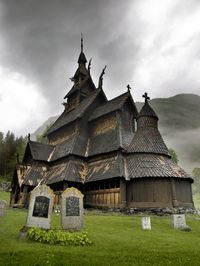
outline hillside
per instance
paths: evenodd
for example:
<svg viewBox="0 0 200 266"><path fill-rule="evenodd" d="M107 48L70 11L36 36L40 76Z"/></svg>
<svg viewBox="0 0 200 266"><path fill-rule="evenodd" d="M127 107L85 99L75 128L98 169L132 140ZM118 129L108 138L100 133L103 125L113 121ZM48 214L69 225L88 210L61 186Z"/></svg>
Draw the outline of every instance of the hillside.
<svg viewBox="0 0 200 266"><path fill-rule="evenodd" d="M169 148L173 148L177 152L179 160L179 164L185 169L190 172L194 167L200 167L200 96L192 94L180 94L173 97L167 98L158 98L150 100L151 105L159 116L159 128L166 143ZM37 135L41 135L45 130L48 125L56 120L58 116L50 118L39 128L31 135L33 140ZM139 111L143 104L143 103L137 102L136 104Z"/></svg>

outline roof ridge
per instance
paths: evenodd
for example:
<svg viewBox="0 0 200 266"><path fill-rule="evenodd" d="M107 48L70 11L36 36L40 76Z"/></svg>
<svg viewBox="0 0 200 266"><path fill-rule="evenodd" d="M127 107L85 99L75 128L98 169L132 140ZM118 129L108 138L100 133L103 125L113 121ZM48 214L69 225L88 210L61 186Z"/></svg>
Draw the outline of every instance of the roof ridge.
<svg viewBox="0 0 200 266"><path fill-rule="evenodd" d="M33 143L45 146L54 147L54 145L42 143L37 141L33 141L31 140L27 143Z"/></svg>
<svg viewBox="0 0 200 266"><path fill-rule="evenodd" d="M130 97L131 97L130 92L126 92L122 94L108 101L108 100L104 103L96 108L95 110L96 111L92 113L89 119L89 121L95 120L97 118L119 109L123 106L124 102ZM108 110L106 111L105 107L108 107L111 106L110 110ZM102 110L103 110L103 114L97 114ZM113 108L112 106L113 103ZM134 102L133 103L134 105Z"/></svg>
<svg viewBox="0 0 200 266"><path fill-rule="evenodd" d="M94 92L82 101L81 102L76 108L69 112L68 113L65 109L62 113L52 125L46 134L47 135L64 126L74 121L79 118L81 118L83 114L88 108L90 104L94 101L101 91L101 89L96 89ZM82 109L84 110L81 110Z"/></svg>

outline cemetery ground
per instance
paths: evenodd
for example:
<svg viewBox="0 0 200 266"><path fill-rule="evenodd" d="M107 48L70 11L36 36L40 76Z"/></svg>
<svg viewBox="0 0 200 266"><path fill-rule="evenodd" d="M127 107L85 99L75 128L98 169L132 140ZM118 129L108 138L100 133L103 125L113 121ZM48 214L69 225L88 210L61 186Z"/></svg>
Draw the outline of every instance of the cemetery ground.
<svg viewBox="0 0 200 266"><path fill-rule="evenodd" d="M87 211L84 217L85 228L87 229L89 238L92 240L93 244L89 246L64 246L50 245L33 242L26 239L19 239L19 230L26 224L27 210L11 209L7 208L4 216L0 218L0 265L91 265L166 265L199 265L200 257L200 220L198 215L186 215L187 225L191 227L193 231L187 232L173 229L171 225L171 216L151 216L152 231L145 231L141 229L141 215L128 216L119 214L103 214L97 211L91 212ZM52 228L59 228L59 221L60 217L53 213L53 217ZM0 198L8 201L9 193L4 192L0 192Z"/></svg>

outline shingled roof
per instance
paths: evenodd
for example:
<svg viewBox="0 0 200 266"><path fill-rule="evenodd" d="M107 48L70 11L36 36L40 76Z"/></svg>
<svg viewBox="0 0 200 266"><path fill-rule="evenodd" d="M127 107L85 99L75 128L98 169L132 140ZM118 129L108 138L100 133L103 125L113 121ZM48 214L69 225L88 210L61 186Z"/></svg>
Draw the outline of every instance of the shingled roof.
<svg viewBox="0 0 200 266"><path fill-rule="evenodd" d="M84 163L80 161L71 161L70 159L70 161L58 164L53 166L45 173L44 182L46 184L50 184L60 182L65 180L68 181L83 183L84 181L85 176L84 175Z"/></svg>
<svg viewBox="0 0 200 266"><path fill-rule="evenodd" d="M86 182L90 182L107 179L110 178L119 177L123 176L123 165L122 158L119 156L113 156L115 157L111 157L103 159L97 161L89 162L88 165L88 169L86 178Z"/></svg>
<svg viewBox="0 0 200 266"><path fill-rule="evenodd" d="M33 159L35 160L42 161L47 161L50 154L53 151L54 147L52 145L44 144L37 142L33 141L29 141L27 145L26 151L29 148Z"/></svg>
<svg viewBox="0 0 200 266"><path fill-rule="evenodd" d="M138 116L138 118L143 116L150 117L148 116L153 117L154 117L158 119L158 117L154 110L152 108L149 104L148 101L146 101L139 113Z"/></svg>
<svg viewBox="0 0 200 266"><path fill-rule="evenodd" d="M112 112L117 110L121 109L121 108L127 99L130 97L132 101L133 101L129 91L107 102L96 109L91 116L90 115L89 121L91 121L97 118Z"/></svg>
<svg viewBox="0 0 200 266"><path fill-rule="evenodd" d="M89 145L88 156L96 155L118 150L120 147L120 142L119 133L117 129L113 130L111 130L101 134L97 135L94 136L89 139Z"/></svg>
<svg viewBox="0 0 200 266"><path fill-rule="evenodd" d="M127 151L131 153L155 153L167 155L169 154L168 149L164 142L162 137L157 128L150 127L147 127L143 128L139 128L135 134L131 143Z"/></svg>
<svg viewBox="0 0 200 266"><path fill-rule="evenodd" d="M34 165L34 164L30 166L25 173L24 178L23 184L26 185L33 186L37 186L39 183L44 177L44 175L47 169L46 168L46 167L39 165Z"/></svg>
<svg viewBox="0 0 200 266"><path fill-rule="evenodd" d="M85 79L81 84L77 85L74 84L70 91L65 95L64 99L65 99L71 95L75 92L81 89L84 90L84 87L88 87L86 86L93 88L91 89L96 90L96 88L90 76L89 74L89 76L85 78Z"/></svg>
<svg viewBox="0 0 200 266"><path fill-rule="evenodd" d="M158 129L158 122L157 124L158 119L157 115L149 104L147 100L146 99L145 103L137 117L137 130L134 137L130 144L130 145L127 150L128 152L133 153L155 153L159 154L168 155L168 150Z"/></svg>
<svg viewBox="0 0 200 266"><path fill-rule="evenodd" d="M83 136L81 134L77 134L75 135L74 135L60 143L56 145L55 146L53 151L50 157L49 156L49 161L54 161L67 156L67 155L72 154L82 156L86 155L85 154L86 147L87 143L87 139Z"/></svg>
<svg viewBox="0 0 200 266"><path fill-rule="evenodd" d="M169 157L160 155L146 154L133 154L126 157L127 166L128 178L135 178L154 177L165 177L186 178L191 178L185 171L172 161Z"/></svg>
<svg viewBox="0 0 200 266"><path fill-rule="evenodd" d="M75 121L76 119L81 118L86 110L92 103L94 101L101 91L101 89L98 89L95 91L89 96L85 99L73 110L69 112L68 112L65 110L61 115L50 128L46 134L47 135L64 126L71 122Z"/></svg>

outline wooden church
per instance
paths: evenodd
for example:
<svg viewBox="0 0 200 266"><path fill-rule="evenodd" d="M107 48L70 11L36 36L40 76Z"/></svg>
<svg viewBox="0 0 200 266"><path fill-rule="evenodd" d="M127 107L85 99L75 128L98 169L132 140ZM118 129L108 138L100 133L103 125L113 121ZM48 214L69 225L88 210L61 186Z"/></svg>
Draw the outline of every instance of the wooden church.
<svg viewBox="0 0 200 266"><path fill-rule="evenodd" d="M59 204L60 194L68 187L77 187L84 195L84 203L85 207L89 206L96 207L137 208L153 208L178 207L193 208L191 185L193 181L188 174L172 161L167 148L158 129L158 117L148 102L149 98L145 92L144 96L145 102L140 112L138 112L128 86L127 92L111 100L107 99L102 87L104 69L99 79L98 87L94 85L90 72L91 60L87 66L87 60L83 51L83 43L81 38L81 52L78 59L78 67L72 79L73 85L65 97L64 111L46 133L48 145L33 141L29 138L22 163L17 163L13 176L11 198L11 207L28 207L30 191L39 184L47 184L55 193L55 204Z"/></svg>

